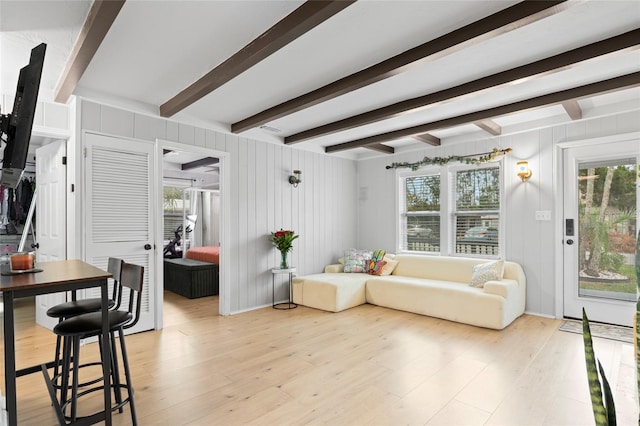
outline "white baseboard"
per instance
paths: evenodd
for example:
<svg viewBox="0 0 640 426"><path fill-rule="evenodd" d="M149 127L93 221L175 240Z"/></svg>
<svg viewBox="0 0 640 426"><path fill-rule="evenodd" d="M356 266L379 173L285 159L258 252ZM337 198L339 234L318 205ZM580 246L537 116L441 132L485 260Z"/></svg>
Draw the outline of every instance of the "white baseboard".
<svg viewBox="0 0 640 426"><path fill-rule="evenodd" d="M263 305L257 306L245 309L235 311L231 311L230 315L232 315L244 313L249 312L271 306L271 304L265 304Z"/></svg>
<svg viewBox="0 0 640 426"><path fill-rule="evenodd" d="M272 307L272 304L266 304L258 306L249 308L241 310L233 311L231 311L230 315L240 314L243 313L250 312L255 310L262 309L268 307ZM276 304L281 303L287 303L289 302L288 298L287 300L275 301Z"/></svg>
<svg viewBox="0 0 640 426"><path fill-rule="evenodd" d="M536 316L545 318L554 319L561 319L559 318L554 317L556 316L533 312L525 311L524 313L528 315Z"/></svg>

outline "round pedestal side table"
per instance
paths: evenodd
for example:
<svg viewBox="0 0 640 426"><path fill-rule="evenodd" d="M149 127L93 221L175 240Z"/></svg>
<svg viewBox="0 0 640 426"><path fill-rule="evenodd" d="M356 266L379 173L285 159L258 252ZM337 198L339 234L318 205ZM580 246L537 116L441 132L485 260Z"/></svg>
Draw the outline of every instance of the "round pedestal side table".
<svg viewBox="0 0 640 426"><path fill-rule="evenodd" d="M275 309L292 309L297 307L297 304L293 303L292 292L292 280L296 270L295 266L287 269L274 268L271 270L272 274L272 307ZM289 298L288 302L275 303L275 277L279 274L288 274L289 294Z"/></svg>

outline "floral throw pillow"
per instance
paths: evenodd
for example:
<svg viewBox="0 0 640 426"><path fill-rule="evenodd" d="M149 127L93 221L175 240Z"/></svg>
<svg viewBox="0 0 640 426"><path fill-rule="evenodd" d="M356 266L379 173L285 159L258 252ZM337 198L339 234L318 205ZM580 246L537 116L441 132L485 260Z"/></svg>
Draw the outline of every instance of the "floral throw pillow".
<svg viewBox="0 0 640 426"><path fill-rule="evenodd" d="M366 273L373 275L381 275L383 267L386 263L383 259L385 255L385 250L376 250L372 252L371 259L367 262L367 266Z"/></svg>
<svg viewBox="0 0 640 426"><path fill-rule="evenodd" d="M378 276L382 274L384 265L386 265L387 262L383 260L379 261L375 261L371 260L373 261L369 261L368 267L366 272L371 275L378 275Z"/></svg>
<svg viewBox="0 0 640 426"><path fill-rule="evenodd" d="M486 282L492 280L498 280L502 279L504 271L504 260L498 260L481 264L475 265L472 270L472 276L470 286L474 287L483 288Z"/></svg>
<svg viewBox="0 0 640 426"><path fill-rule="evenodd" d="M345 251L344 260L344 273L362 273L366 272L367 263L371 259L372 255L371 251L359 250L354 249L350 249Z"/></svg>

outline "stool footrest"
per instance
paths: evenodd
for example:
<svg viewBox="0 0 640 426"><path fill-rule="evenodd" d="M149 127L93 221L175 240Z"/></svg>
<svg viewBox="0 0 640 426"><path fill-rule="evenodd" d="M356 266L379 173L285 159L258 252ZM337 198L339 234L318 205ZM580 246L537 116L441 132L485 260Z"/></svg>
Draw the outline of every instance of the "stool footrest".
<svg viewBox="0 0 640 426"><path fill-rule="evenodd" d="M100 382L104 380L103 376L98 378L85 382L78 384L78 388L89 386ZM62 389L62 385L58 384L58 380L62 377L63 373L61 372L53 376L52 381L53 385L55 389ZM79 364L78 369L86 367L95 366L101 366L102 363L98 361L80 365ZM70 361L73 362L73 357ZM68 389L72 386L67 386Z"/></svg>
<svg viewBox="0 0 640 426"><path fill-rule="evenodd" d="M50 377L49 378L47 363L40 366L56 415L59 424L63 425L68 424L62 408L57 399L56 392ZM106 420L106 410L85 417L79 418L72 424L81 426L94 424Z"/></svg>

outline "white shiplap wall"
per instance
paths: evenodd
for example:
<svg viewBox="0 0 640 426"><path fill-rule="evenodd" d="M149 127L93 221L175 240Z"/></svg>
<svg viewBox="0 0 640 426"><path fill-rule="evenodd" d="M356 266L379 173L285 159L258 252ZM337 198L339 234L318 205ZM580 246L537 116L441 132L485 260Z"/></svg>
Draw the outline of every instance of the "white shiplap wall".
<svg viewBox="0 0 640 426"><path fill-rule="evenodd" d="M155 117L148 116L86 100L80 100L80 132L90 130L112 135L150 141L159 139L222 151L229 153L230 171L230 219L225 225L229 234L229 258L221 260L231 283L231 312L238 312L271 304L271 268L279 266L279 254L269 241L270 232L281 228L294 230L300 235L290 256L290 263L298 268L299 275L321 272L326 264L334 263L344 249L355 246L357 238L357 165L355 161L300 150ZM302 182L297 189L288 183L288 177L294 168L302 170ZM288 284L277 279L276 300L288 299Z"/></svg>
<svg viewBox="0 0 640 426"><path fill-rule="evenodd" d="M385 165L395 162L415 162L425 157L474 154L489 151L495 147L513 148L513 153L504 159L505 169L505 258L522 264L527 277L527 312L548 316L556 316L556 302L556 286L562 286L555 279L556 263L561 261L561 246L554 233L555 221L562 221L561 206L554 206L555 190L559 177L555 175L553 164L555 145L560 143L640 131L640 111L635 111L586 120L500 137L487 138L457 143L445 141L444 146L358 161L359 202L358 207L358 247L373 249L381 248L394 253L396 246L396 184L395 171L385 169ZM515 162L521 159L528 161L534 176L525 184L515 175ZM539 210L551 210L554 221L548 222L535 220L535 212Z"/></svg>

